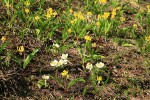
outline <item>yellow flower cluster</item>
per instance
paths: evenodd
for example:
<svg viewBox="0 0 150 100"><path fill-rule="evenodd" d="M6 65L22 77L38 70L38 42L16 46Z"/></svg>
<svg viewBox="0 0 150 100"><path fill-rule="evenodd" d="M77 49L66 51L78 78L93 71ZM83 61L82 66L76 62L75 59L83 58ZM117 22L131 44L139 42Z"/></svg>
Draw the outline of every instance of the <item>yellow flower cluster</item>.
<svg viewBox="0 0 150 100"><path fill-rule="evenodd" d="M72 20L71 19L70 23L73 24L77 22L77 19L76 18Z"/></svg>
<svg viewBox="0 0 150 100"><path fill-rule="evenodd" d="M66 31L69 33L73 32L72 31L70 28Z"/></svg>
<svg viewBox="0 0 150 100"><path fill-rule="evenodd" d="M146 7L148 11L149 14L150 12L150 5L147 5Z"/></svg>
<svg viewBox="0 0 150 100"><path fill-rule="evenodd" d="M98 22L100 21L96 22L96 26L100 26L100 22Z"/></svg>
<svg viewBox="0 0 150 100"><path fill-rule="evenodd" d="M62 70L64 71L60 74L64 77L69 78L70 75L69 75L67 70Z"/></svg>
<svg viewBox="0 0 150 100"><path fill-rule="evenodd" d="M30 2L28 0L24 2L25 6L30 6Z"/></svg>
<svg viewBox="0 0 150 100"><path fill-rule="evenodd" d="M31 5L30 4L29 0L28 0L24 2L24 5L28 8L25 8L25 12L27 15L30 11L31 10L27 7Z"/></svg>
<svg viewBox="0 0 150 100"><path fill-rule="evenodd" d="M38 16L39 15L35 16L35 20L39 20L41 18Z"/></svg>
<svg viewBox="0 0 150 100"><path fill-rule="evenodd" d="M107 18L111 15L110 14L109 12L104 12L103 16L102 14L101 16L99 13L98 18L99 19L103 18L104 19L109 19Z"/></svg>
<svg viewBox="0 0 150 100"><path fill-rule="evenodd" d="M79 12L75 12L73 13L74 19L73 18L70 22L71 24L75 24L78 20L85 20L85 18L82 13L81 11Z"/></svg>
<svg viewBox="0 0 150 100"><path fill-rule="evenodd" d="M92 15L92 12L87 12L87 15L90 16Z"/></svg>
<svg viewBox="0 0 150 100"><path fill-rule="evenodd" d="M6 41L6 37L4 36L2 36L1 39L2 42L5 42Z"/></svg>
<svg viewBox="0 0 150 100"><path fill-rule="evenodd" d="M91 41L92 37L87 35L83 37L85 38L84 39L87 41Z"/></svg>
<svg viewBox="0 0 150 100"><path fill-rule="evenodd" d="M25 10L25 14L26 12L28 14L30 11L30 9L26 8Z"/></svg>
<svg viewBox="0 0 150 100"><path fill-rule="evenodd" d="M55 16L54 17L58 14L57 13L55 10L54 12L52 8L48 8L47 11L46 15L44 15L48 18L51 18L51 16Z"/></svg>
<svg viewBox="0 0 150 100"><path fill-rule="evenodd" d="M148 36L146 36L145 39L148 43L149 40L150 43L150 35Z"/></svg>
<svg viewBox="0 0 150 100"><path fill-rule="evenodd" d="M85 18L82 13L81 10L80 12L76 12L73 14L75 18L79 19L80 20L84 20Z"/></svg>
<svg viewBox="0 0 150 100"><path fill-rule="evenodd" d="M118 10L114 8L111 13L111 17L112 19L115 18L116 14L116 10Z"/></svg>
<svg viewBox="0 0 150 100"><path fill-rule="evenodd" d="M90 45L94 48L95 46L96 48L96 43L95 42Z"/></svg>
<svg viewBox="0 0 150 100"><path fill-rule="evenodd" d="M69 9L69 12L72 13L74 11L71 9Z"/></svg>

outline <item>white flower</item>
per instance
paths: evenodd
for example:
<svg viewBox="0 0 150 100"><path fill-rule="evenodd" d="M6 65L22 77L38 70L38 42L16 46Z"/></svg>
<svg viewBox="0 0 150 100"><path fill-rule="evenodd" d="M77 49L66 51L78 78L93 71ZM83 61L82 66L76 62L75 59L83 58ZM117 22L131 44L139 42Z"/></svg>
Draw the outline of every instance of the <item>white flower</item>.
<svg viewBox="0 0 150 100"><path fill-rule="evenodd" d="M53 60L55 61L51 61L50 65L52 66L56 66L57 67L62 65L64 63L61 61Z"/></svg>
<svg viewBox="0 0 150 100"><path fill-rule="evenodd" d="M60 47L59 44L55 43L57 44L53 44L54 47L59 48Z"/></svg>
<svg viewBox="0 0 150 100"><path fill-rule="evenodd" d="M50 65L52 66L56 66L58 62L57 60L53 60L55 61L51 61Z"/></svg>
<svg viewBox="0 0 150 100"><path fill-rule="evenodd" d="M63 65L63 61L61 60L59 60L57 64L57 66L59 66Z"/></svg>
<svg viewBox="0 0 150 100"><path fill-rule="evenodd" d="M49 76L48 75L44 75L43 74L42 79L47 80L49 79Z"/></svg>
<svg viewBox="0 0 150 100"><path fill-rule="evenodd" d="M68 56L68 54L62 54L61 59L66 60Z"/></svg>
<svg viewBox="0 0 150 100"><path fill-rule="evenodd" d="M65 60L61 59L58 61L61 62L61 63L66 65L68 61L69 60Z"/></svg>
<svg viewBox="0 0 150 100"><path fill-rule="evenodd" d="M104 67L104 63L100 62L101 63L96 63L96 67L100 68Z"/></svg>
<svg viewBox="0 0 150 100"><path fill-rule="evenodd" d="M91 63L87 63L86 68L87 69L92 70L93 66Z"/></svg>

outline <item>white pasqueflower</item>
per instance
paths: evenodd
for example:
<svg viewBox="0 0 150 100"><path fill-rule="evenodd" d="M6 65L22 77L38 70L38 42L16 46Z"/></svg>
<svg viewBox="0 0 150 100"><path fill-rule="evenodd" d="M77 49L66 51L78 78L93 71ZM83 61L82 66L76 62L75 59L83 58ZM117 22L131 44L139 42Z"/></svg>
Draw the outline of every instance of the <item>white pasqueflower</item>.
<svg viewBox="0 0 150 100"><path fill-rule="evenodd" d="M87 69L92 70L93 66L91 63L87 63L86 68Z"/></svg>
<svg viewBox="0 0 150 100"><path fill-rule="evenodd" d="M57 67L62 65L64 63L61 61L53 60L55 61L51 61L50 64L52 66L53 66Z"/></svg>
<svg viewBox="0 0 150 100"><path fill-rule="evenodd" d="M61 60L59 60L57 64L57 67L63 65L64 62Z"/></svg>
<svg viewBox="0 0 150 100"><path fill-rule="evenodd" d="M53 44L54 47L59 48L60 47L59 44L55 43L57 44Z"/></svg>
<svg viewBox="0 0 150 100"><path fill-rule="evenodd" d="M49 76L48 75L44 75L43 74L42 79L47 80L49 79Z"/></svg>
<svg viewBox="0 0 150 100"><path fill-rule="evenodd" d="M62 54L61 59L66 60L68 56L68 54Z"/></svg>
<svg viewBox="0 0 150 100"><path fill-rule="evenodd" d="M52 66L56 66L58 62L57 60L53 60L55 61L51 61L50 64Z"/></svg>
<svg viewBox="0 0 150 100"><path fill-rule="evenodd" d="M60 59L59 62L65 65L67 64L68 60Z"/></svg>
<svg viewBox="0 0 150 100"><path fill-rule="evenodd" d="M104 63L100 62L98 63L96 63L96 67L100 68L104 67Z"/></svg>

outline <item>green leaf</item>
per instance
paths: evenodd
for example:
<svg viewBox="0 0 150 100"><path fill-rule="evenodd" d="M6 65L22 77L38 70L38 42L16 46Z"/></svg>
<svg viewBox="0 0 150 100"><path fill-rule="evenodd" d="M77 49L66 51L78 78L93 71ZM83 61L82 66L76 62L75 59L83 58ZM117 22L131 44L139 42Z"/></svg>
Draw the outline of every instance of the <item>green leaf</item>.
<svg viewBox="0 0 150 100"><path fill-rule="evenodd" d="M82 95L84 96L86 93L88 89L88 86L86 86L83 91Z"/></svg>
<svg viewBox="0 0 150 100"><path fill-rule="evenodd" d="M33 50L33 52L27 56L27 57L24 61L23 68L25 69L28 64L35 55L39 50L40 49L37 49Z"/></svg>
<svg viewBox="0 0 150 100"><path fill-rule="evenodd" d="M93 60L100 60L104 58L107 58L101 55L98 55L94 54L94 55L84 58L85 62L87 62Z"/></svg>
<svg viewBox="0 0 150 100"><path fill-rule="evenodd" d="M68 89L72 86L77 82L84 82L86 81L82 78L77 78L75 79L70 81L67 88L68 88Z"/></svg>
<svg viewBox="0 0 150 100"><path fill-rule="evenodd" d="M7 43L3 43L0 47L0 54L2 52L7 45Z"/></svg>
<svg viewBox="0 0 150 100"><path fill-rule="evenodd" d="M37 84L39 88L40 90L43 85L44 87L44 81L43 80L39 80Z"/></svg>

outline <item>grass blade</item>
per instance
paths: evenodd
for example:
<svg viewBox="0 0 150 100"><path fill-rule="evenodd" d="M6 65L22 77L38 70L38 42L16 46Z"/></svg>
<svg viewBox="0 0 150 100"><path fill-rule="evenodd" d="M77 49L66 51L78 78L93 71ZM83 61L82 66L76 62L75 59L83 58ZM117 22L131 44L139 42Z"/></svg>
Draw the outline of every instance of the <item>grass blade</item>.
<svg viewBox="0 0 150 100"><path fill-rule="evenodd" d="M82 78L77 78L75 79L70 81L68 85L68 89L72 86L77 82L84 82L86 81Z"/></svg>
<svg viewBox="0 0 150 100"><path fill-rule="evenodd" d="M25 69L28 64L35 55L39 50L40 49L37 49L33 50L33 52L27 56L27 57L24 61L23 68Z"/></svg>

